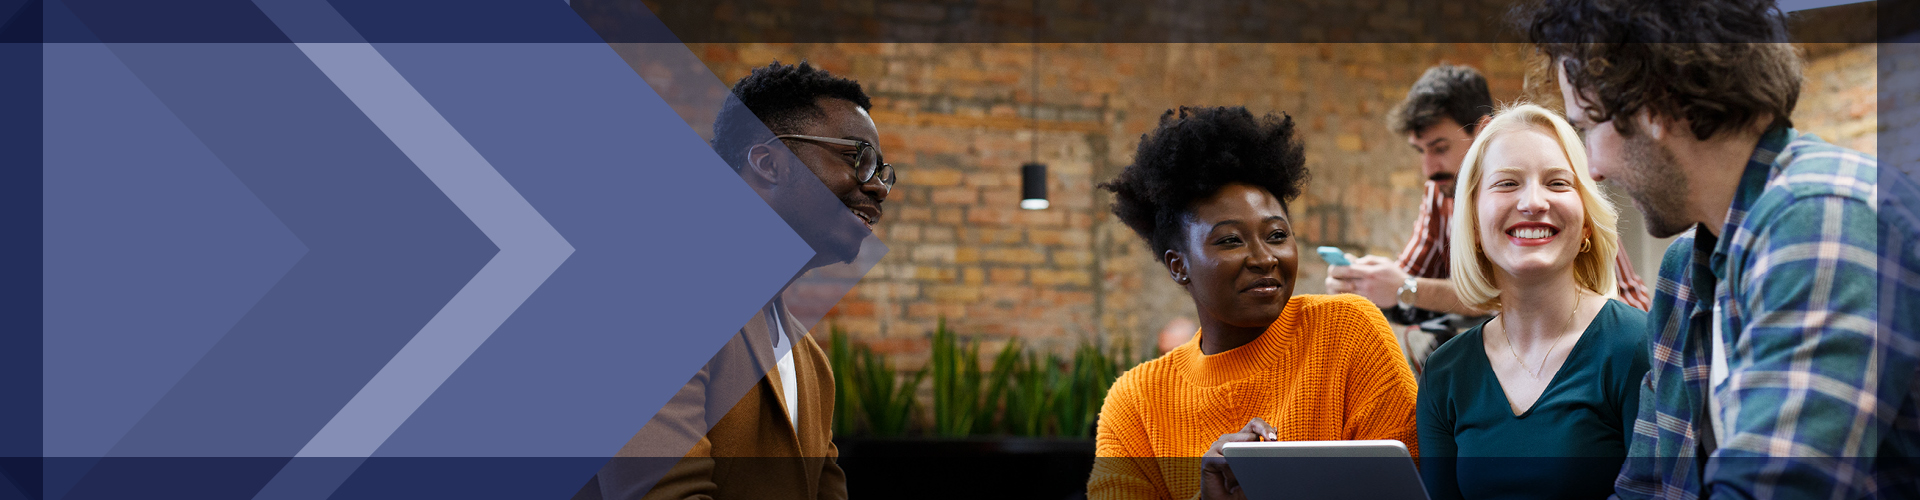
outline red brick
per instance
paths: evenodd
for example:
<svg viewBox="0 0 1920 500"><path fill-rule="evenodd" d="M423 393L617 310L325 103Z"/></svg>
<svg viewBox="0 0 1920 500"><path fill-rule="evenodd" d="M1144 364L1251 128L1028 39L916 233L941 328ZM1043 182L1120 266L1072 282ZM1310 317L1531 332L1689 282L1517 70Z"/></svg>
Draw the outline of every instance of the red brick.
<svg viewBox="0 0 1920 500"><path fill-rule="evenodd" d="M915 242L921 240L921 226L910 224L880 224L875 227L876 234L883 242Z"/></svg>
<svg viewBox="0 0 1920 500"><path fill-rule="evenodd" d="M980 195L980 204L984 206L997 207L1018 207L1021 199L1018 187L1000 187L982 188Z"/></svg>
<svg viewBox="0 0 1920 500"><path fill-rule="evenodd" d="M979 199L978 193L974 188L966 187L946 187L932 189L932 203L946 205L974 205Z"/></svg>
<svg viewBox="0 0 1920 500"><path fill-rule="evenodd" d="M973 285L983 284L986 275L982 269L975 267L969 267L962 270L962 282L966 284Z"/></svg>
<svg viewBox="0 0 1920 500"><path fill-rule="evenodd" d="M1067 213L1063 210L1025 210L1013 209L1017 212L1012 220L1022 225L1030 227L1041 226L1046 227L1062 225L1067 219Z"/></svg>
<svg viewBox="0 0 1920 500"><path fill-rule="evenodd" d="M1084 250L1053 250L1051 253L1054 265L1068 268L1086 266L1092 263L1092 253Z"/></svg>
<svg viewBox="0 0 1920 500"><path fill-rule="evenodd" d="M879 301L884 300L893 300L916 297L920 294L921 288L919 284L911 282L904 282L874 281L870 282L863 282L860 286L856 286L852 292L854 296L864 299Z"/></svg>
<svg viewBox="0 0 1920 500"><path fill-rule="evenodd" d="M967 285L933 285L926 288L926 293L929 299L945 302L972 302L980 299L982 295L982 287Z"/></svg>
<svg viewBox="0 0 1920 500"><path fill-rule="evenodd" d="M1093 294L1089 292L1071 291L1060 291L1056 292L1058 300L1065 303L1080 304L1091 304L1093 301Z"/></svg>
<svg viewBox="0 0 1920 500"><path fill-rule="evenodd" d="M1016 244L1024 241L1023 233L1020 229L1014 228L982 228L972 231L975 235L975 241L982 244Z"/></svg>
<svg viewBox="0 0 1920 500"><path fill-rule="evenodd" d="M906 315L912 318L937 318L941 312L940 308L934 303L916 303L908 305Z"/></svg>
<svg viewBox="0 0 1920 500"><path fill-rule="evenodd" d="M853 339L872 338L877 337L879 333L879 321L873 318L843 315L839 316L831 316L818 323L810 333L818 335L817 339L827 339L833 329L837 328L848 333Z"/></svg>
<svg viewBox="0 0 1920 500"><path fill-rule="evenodd" d="M1068 247L1079 248L1083 248L1088 246L1092 232L1093 231L1069 231L1062 234L1060 245ZM1131 231L1120 226L1121 236L1132 236Z"/></svg>
<svg viewBox="0 0 1920 500"><path fill-rule="evenodd" d="M905 337L885 338L873 339L862 342L866 347L879 354L892 354L922 352L926 351L927 340L923 338Z"/></svg>
<svg viewBox="0 0 1920 500"><path fill-rule="evenodd" d="M1032 271L1031 278L1032 284L1040 286L1065 285L1074 285L1087 286L1091 284L1091 280L1087 271L1077 270L1067 270L1061 271L1037 269Z"/></svg>
<svg viewBox="0 0 1920 500"><path fill-rule="evenodd" d="M957 246L954 256L954 263L963 264L967 264L974 263L980 260L978 247L967 245L969 246Z"/></svg>
<svg viewBox="0 0 1920 500"><path fill-rule="evenodd" d="M1083 212L1067 213L1068 226L1072 228L1084 230L1092 227L1093 221L1093 215Z"/></svg>
<svg viewBox="0 0 1920 500"><path fill-rule="evenodd" d="M1052 209L1060 209L1072 212L1085 212L1093 209L1093 201L1091 197L1083 196L1067 196L1065 197L1051 197L1050 204ZM1084 193L1087 189L1083 187L1078 190ZM1106 207L1101 207L1101 212L1104 212Z"/></svg>
<svg viewBox="0 0 1920 500"><path fill-rule="evenodd" d="M864 316L873 316L876 310L873 302L862 300L842 300L828 313L831 315L843 315L859 317Z"/></svg>
<svg viewBox="0 0 1920 500"><path fill-rule="evenodd" d="M1009 264L1042 264L1046 258L1044 254L1031 248L1019 247L997 247L982 249L981 258L987 262Z"/></svg>
<svg viewBox="0 0 1920 500"><path fill-rule="evenodd" d="M955 263L957 250L954 245L939 245L929 244L917 246L911 249L912 260L916 262L937 263Z"/></svg>
<svg viewBox="0 0 1920 500"><path fill-rule="evenodd" d="M916 221L928 221L933 220L932 211L929 207L919 207L889 203L885 207L886 212L883 218L883 222L889 219L903 222Z"/></svg>
<svg viewBox="0 0 1920 500"><path fill-rule="evenodd" d="M982 297L991 302L1003 302L1015 304L1023 303L1031 298L1033 289L1026 285L997 284L979 287Z"/></svg>
<svg viewBox="0 0 1920 500"><path fill-rule="evenodd" d="M915 169L911 173L903 172L899 174L902 183L911 183L917 185L942 187L959 185L965 175L959 170L940 168L932 169Z"/></svg>
<svg viewBox="0 0 1920 500"><path fill-rule="evenodd" d="M988 271L988 276L989 280L995 283L1017 283L1025 280L1027 275L1027 270L1018 268L993 268Z"/></svg>
<svg viewBox="0 0 1920 500"><path fill-rule="evenodd" d="M913 279L923 281L954 282L958 275L958 271L952 268L924 266L920 266L915 268Z"/></svg>
<svg viewBox="0 0 1920 500"><path fill-rule="evenodd" d="M965 182L969 185L984 187L1019 186L1018 172L1010 168L1005 170L997 169L970 172L966 174Z"/></svg>
<svg viewBox="0 0 1920 500"><path fill-rule="evenodd" d="M939 223L952 225L953 224L959 224L962 220L966 218L968 209L976 207L944 207L935 210L934 215L934 220Z"/></svg>
<svg viewBox="0 0 1920 500"><path fill-rule="evenodd" d="M1008 224L1014 220L1014 209L984 206L971 206L965 219L967 223L981 224Z"/></svg>

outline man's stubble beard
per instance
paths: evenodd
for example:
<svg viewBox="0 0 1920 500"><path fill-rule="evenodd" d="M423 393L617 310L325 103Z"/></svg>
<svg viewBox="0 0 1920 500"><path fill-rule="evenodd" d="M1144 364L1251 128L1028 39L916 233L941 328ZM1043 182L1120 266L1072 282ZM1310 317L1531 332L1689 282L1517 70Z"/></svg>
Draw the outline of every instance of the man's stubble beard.
<svg viewBox="0 0 1920 500"><path fill-rule="evenodd" d="M1648 234L1657 238L1672 237L1692 228L1695 224L1685 216L1689 186L1688 179L1672 151L1654 142L1643 133L1625 139L1623 158L1627 164L1627 169L1609 179L1628 193L1635 207L1643 213Z"/></svg>

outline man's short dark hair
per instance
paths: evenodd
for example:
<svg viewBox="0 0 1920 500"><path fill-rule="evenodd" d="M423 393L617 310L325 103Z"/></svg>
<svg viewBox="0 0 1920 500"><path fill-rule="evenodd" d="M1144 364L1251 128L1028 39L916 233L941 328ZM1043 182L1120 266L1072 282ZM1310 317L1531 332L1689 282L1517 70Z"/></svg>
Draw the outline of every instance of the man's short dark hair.
<svg viewBox="0 0 1920 500"><path fill-rule="evenodd" d="M1403 101L1394 107L1388 114L1388 126L1397 136L1417 132L1435 124L1442 118L1449 118L1463 127L1470 134L1474 132L1480 119L1493 113L1493 103L1486 79L1472 67L1442 64L1428 69L1409 91Z"/></svg>
<svg viewBox="0 0 1920 500"><path fill-rule="evenodd" d="M796 65L786 65L776 61L754 70L731 88L734 98L727 100L715 121L712 145L725 161L737 171L744 164L746 148L772 139L772 135L799 133L809 121L823 118L826 112L817 105L818 98L827 97L849 101L864 109L871 109L871 100L856 81L837 77L804 61Z"/></svg>
<svg viewBox="0 0 1920 500"><path fill-rule="evenodd" d="M1302 146L1295 135L1295 126L1289 115L1256 117L1243 107L1183 107L1163 113L1156 130L1142 136L1134 161L1113 180L1098 186L1114 193L1113 214L1147 241L1156 254L1184 246L1179 238L1183 222L1195 201L1212 195L1229 183L1243 183L1264 188L1285 206L1298 196L1309 177Z"/></svg>
<svg viewBox="0 0 1920 500"><path fill-rule="evenodd" d="M1644 109L1660 116L1690 120L1693 135L1703 141L1724 130L1741 130L1763 115L1772 117L1768 128L1791 126L1790 118L1801 88L1801 58L1787 42L1785 18L1772 0L1543 0L1516 9L1514 19L1548 60L1561 65L1577 95L1587 96L1584 111L1594 124L1609 121L1624 135L1633 135L1637 129L1630 117Z"/></svg>

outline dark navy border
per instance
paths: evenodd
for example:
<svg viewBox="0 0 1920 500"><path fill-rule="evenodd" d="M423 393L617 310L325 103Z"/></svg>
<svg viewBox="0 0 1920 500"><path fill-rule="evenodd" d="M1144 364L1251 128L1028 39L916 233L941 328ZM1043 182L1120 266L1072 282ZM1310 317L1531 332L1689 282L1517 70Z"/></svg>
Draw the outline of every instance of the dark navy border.
<svg viewBox="0 0 1920 500"><path fill-rule="evenodd" d="M0 403L0 479L27 498L41 498L43 408L42 321L42 111L42 3L37 0L0 2Z"/></svg>
<svg viewBox="0 0 1920 500"><path fill-rule="evenodd" d="M647 42L648 30L627 28L659 22L683 43L843 43L864 42L943 43L1525 43L1525 35L1510 23L1510 11L1534 0L1513 0L1495 3L1469 1L1409 2L1396 13L1362 3L1289 1L1193 0L1178 3L1177 13L1167 11L1166 3L1153 0L1023 0L1005 1L977 0L876 0L857 9L829 4L807 8L781 8L780 3L767 0L658 0L650 11L637 0L570 0L574 9L609 42ZM1920 0L1883 0L1853 3L1789 13L1796 42L1861 43L1887 39L1885 33L1905 33L1920 11ZM771 9L780 9L777 15L753 15Z"/></svg>
<svg viewBox="0 0 1920 500"><path fill-rule="evenodd" d="M863 13L829 8L780 7L767 0L659 0L652 11L639 0L570 0L577 17L549 7L546 0L329 0L329 4L365 38L345 33L298 33L292 42L446 43L726 43L945 42L1144 43L1189 42L1214 43L1459 43L1524 42L1524 36L1507 23L1509 10L1525 0L1501 4L1474 2L1411 2L1403 12L1391 13L1338 2L1246 2L1238 0L1194 0L1182 3L1179 20L1168 20L1162 2L1148 0L999 2L987 0L929 3L918 0L877 0ZM144 0L56 0L101 38L71 28L48 32L47 42L224 43L288 42L290 38L271 22L251 0L195 0L171 2ZM1869 42L1907 31L1916 21L1917 0L1883 0L1795 12L1791 17L1823 25L1821 29L1794 33L1800 42ZM14 4L40 4L38 0L0 0L0 11ZM753 11L783 8L779 16L748 16ZM1383 31L1377 26L1418 26L1412 30Z"/></svg>

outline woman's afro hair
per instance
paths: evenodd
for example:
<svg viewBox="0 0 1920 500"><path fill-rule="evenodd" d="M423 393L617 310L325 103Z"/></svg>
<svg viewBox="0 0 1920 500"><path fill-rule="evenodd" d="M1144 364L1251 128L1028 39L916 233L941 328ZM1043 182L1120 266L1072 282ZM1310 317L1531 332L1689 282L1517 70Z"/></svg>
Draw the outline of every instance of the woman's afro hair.
<svg viewBox="0 0 1920 500"><path fill-rule="evenodd" d="M1113 180L1098 186L1114 193L1113 214L1147 241L1157 255L1172 249L1184 249L1180 236L1183 221L1195 201L1211 196L1229 183L1243 183L1263 188L1280 200L1283 208L1298 196L1309 178L1302 145L1295 136L1295 124L1289 115L1255 117L1244 107L1183 107L1163 114L1156 129L1142 136L1134 161Z"/></svg>

